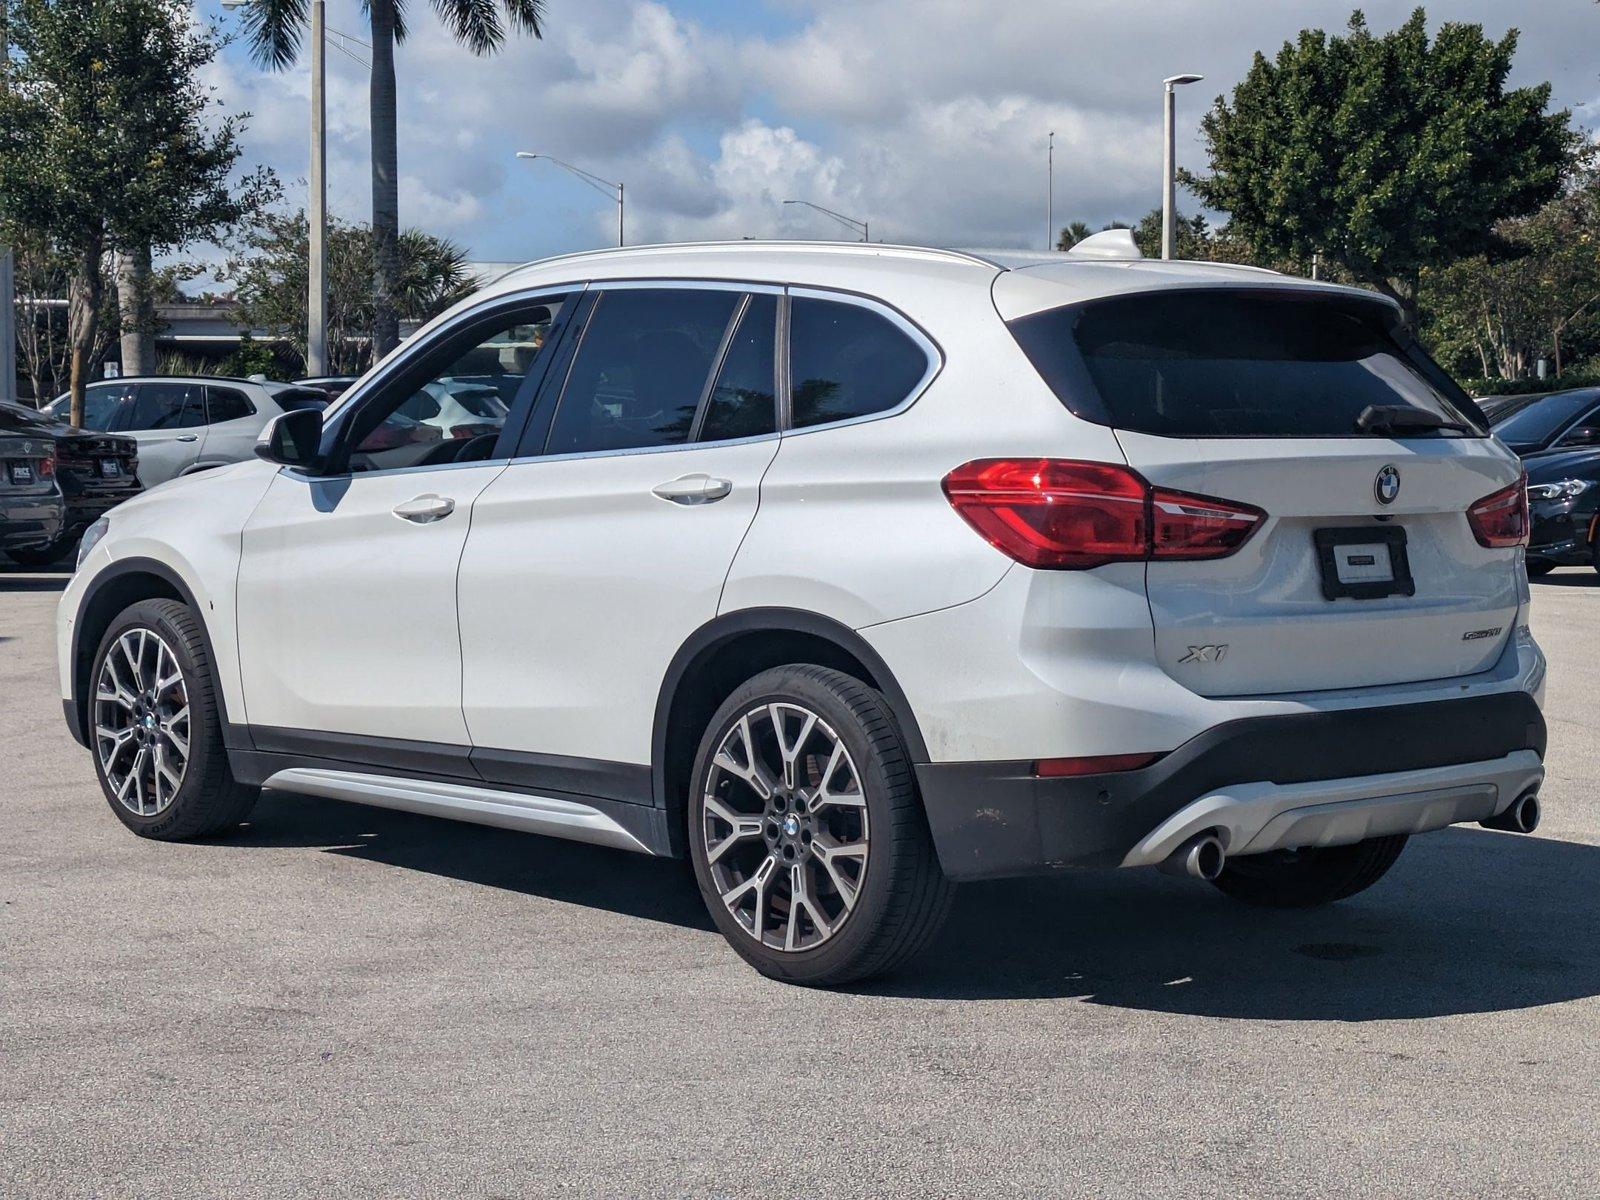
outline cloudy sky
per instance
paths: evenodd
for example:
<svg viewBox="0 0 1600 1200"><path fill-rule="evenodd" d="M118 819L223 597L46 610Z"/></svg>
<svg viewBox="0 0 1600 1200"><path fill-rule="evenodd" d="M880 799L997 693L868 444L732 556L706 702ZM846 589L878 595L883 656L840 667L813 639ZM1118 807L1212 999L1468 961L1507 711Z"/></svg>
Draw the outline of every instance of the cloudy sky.
<svg viewBox="0 0 1600 1200"><path fill-rule="evenodd" d="M1180 95L1179 157L1187 166L1204 166L1196 119L1213 97L1232 88L1259 48L1270 53L1304 26L1343 27L1351 0L548 0L545 39L514 38L493 58L475 58L443 32L425 0L408 0L413 34L399 50L401 221L458 240L479 260L524 260L610 242L615 212L605 198L546 163L517 162L518 148L550 153L627 184L630 241L846 235L823 216L780 203L797 197L871 221L873 239L973 246L1042 245L1045 237L1045 141L1056 131L1056 221L1132 219L1159 203L1161 77L1185 70L1207 78ZM1434 0L1429 19L1479 21L1496 37L1514 20L1523 33L1513 83L1553 81L1556 101L1587 126L1600 125L1600 7L1588 0ZM304 65L276 74L255 69L243 45L234 45L214 72L219 96L231 109L251 112L246 156L273 165L299 199L305 171L308 82ZM370 211L365 70L358 61L330 52L330 206L343 219L365 219ZM1371 0L1363 6L1374 29L1392 28L1415 6L1410 0ZM365 33L358 0L328 0L329 26L359 36ZM203 0L197 12L235 27L215 0Z"/></svg>

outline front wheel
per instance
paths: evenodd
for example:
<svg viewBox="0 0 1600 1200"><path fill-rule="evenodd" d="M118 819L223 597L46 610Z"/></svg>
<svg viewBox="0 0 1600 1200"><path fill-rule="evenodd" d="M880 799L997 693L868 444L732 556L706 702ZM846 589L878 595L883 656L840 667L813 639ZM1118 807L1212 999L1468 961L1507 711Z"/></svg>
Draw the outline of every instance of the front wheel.
<svg viewBox="0 0 1600 1200"><path fill-rule="evenodd" d="M151 599L132 604L111 623L98 648L91 677L88 730L101 786L114 813L137 835L162 840L178 840L220 833L245 819L260 791L235 781L222 739L223 718L205 642L196 616L186 605L167 599Z"/></svg>
<svg viewBox="0 0 1600 1200"><path fill-rule="evenodd" d="M1371 839L1351 845L1272 852L1229 859L1214 885L1233 898L1261 906L1292 908L1315 907L1351 897L1376 883L1393 866L1407 842L1406 834Z"/></svg>
<svg viewBox="0 0 1600 1200"><path fill-rule="evenodd" d="M891 970L924 947L938 933L954 892L939 866L901 734L881 695L855 678L815 665L772 668L747 682L720 707L705 733L696 762L688 814L690 854L701 893L719 929L739 954L766 976L804 985L839 985Z"/></svg>

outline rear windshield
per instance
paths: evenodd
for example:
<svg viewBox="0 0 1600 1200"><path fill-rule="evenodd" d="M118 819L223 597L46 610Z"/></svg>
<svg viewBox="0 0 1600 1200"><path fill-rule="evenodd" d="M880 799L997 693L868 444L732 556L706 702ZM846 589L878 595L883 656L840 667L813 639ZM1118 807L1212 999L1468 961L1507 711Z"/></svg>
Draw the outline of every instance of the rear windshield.
<svg viewBox="0 0 1600 1200"><path fill-rule="evenodd" d="M1084 418L1127 430L1176 437L1263 437L1296 438L1366 436L1356 422L1368 406L1413 408L1479 431L1485 426L1471 401L1419 349L1404 347L1388 330L1385 311L1373 303L1219 291L1139 294L1050 310L1014 321L1009 327L1033 363L1068 408ZM1405 436L1462 437L1460 430L1406 429Z"/></svg>
<svg viewBox="0 0 1600 1200"><path fill-rule="evenodd" d="M1600 402L1600 396L1590 390L1548 395L1496 422L1493 427L1494 433L1507 443L1516 444L1542 443L1552 437L1569 422Z"/></svg>

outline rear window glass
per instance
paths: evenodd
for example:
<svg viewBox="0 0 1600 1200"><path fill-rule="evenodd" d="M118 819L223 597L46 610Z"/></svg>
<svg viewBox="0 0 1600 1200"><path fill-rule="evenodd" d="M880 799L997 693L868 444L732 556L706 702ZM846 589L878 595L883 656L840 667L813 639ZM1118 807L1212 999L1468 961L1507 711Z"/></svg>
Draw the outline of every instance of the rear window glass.
<svg viewBox="0 0 1600 1200"><path fill-rule="evenodd" d="M1456 423L1477 427L1481 420L1434 363L1398 344L1372 306L1273 296L1177 292L1135 295L1046 311L1010 323L1020 345L1066 405L1080 416L1122 429L1173 437L1363 437L1356 421L1368 406L1415 408ZM1461 436L1459 431L1407 430L1406 436Z"/></svg>
<svg viewBox="0 0 1600 1200"><path fill-rule="evenodd" d="M1541 443L1552 437L1569 422L1600 402L1595 392L1583 391L1545 396L1493 425L1494 433L1507 443Z"/></svg>

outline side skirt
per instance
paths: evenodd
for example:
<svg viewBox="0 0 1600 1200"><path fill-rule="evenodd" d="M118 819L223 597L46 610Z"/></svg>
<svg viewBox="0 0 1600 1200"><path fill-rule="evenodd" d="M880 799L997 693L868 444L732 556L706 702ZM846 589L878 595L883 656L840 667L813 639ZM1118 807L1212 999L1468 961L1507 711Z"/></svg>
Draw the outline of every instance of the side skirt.
<svg viewBox="0 0 1600 1200"><path fill-rule="evenodd" d="M547 835L585 843L650 854L652 848L612 817L590 804L571 799L531 795L462 784L409 779L327 768L291 767L268 776L262 786L303 794Z"/></svg>

